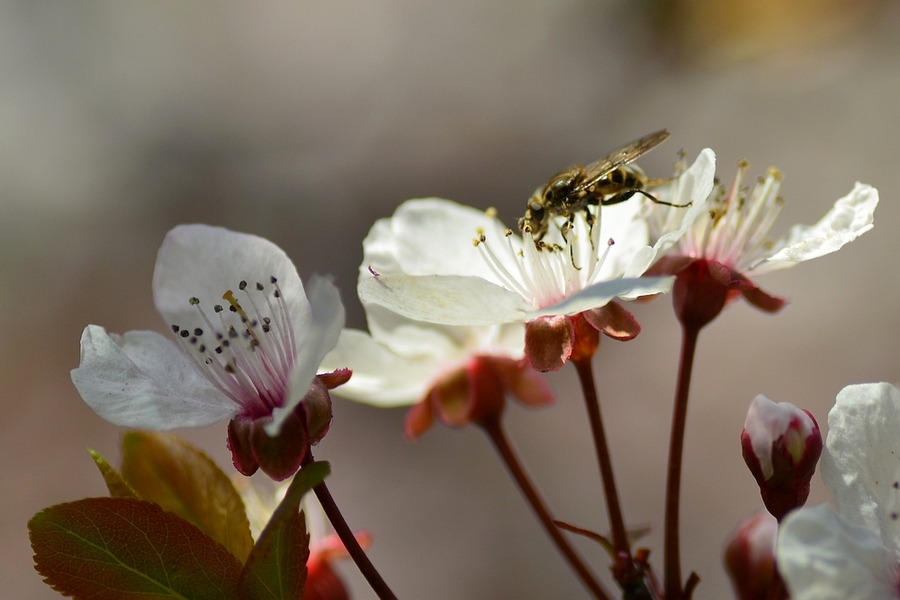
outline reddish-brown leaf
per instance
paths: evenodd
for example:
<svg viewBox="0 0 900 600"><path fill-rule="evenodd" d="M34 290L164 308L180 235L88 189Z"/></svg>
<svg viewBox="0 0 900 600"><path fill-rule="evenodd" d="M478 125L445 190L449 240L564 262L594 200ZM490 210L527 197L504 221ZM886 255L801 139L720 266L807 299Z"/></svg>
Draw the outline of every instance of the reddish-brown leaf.
<svg viewBox="0 0 900 600"><path fill-rule="evenodd" d="M237 587L242 565L230 552L188 522L150 502L127 498L90 498L47 508L35 515L28 524L36 568L47 584L64 595L87 600L118 600L125 597L134 600L169 598L203 600L238 599Z"/></svg>

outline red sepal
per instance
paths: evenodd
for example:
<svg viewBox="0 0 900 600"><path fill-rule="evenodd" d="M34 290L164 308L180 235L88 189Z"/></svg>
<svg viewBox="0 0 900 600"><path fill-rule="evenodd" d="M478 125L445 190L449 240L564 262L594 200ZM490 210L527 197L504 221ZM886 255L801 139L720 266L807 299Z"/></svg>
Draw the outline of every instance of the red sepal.
<svg viewBox="0 0 900 600"><path fill-rule="evenodd" d="M526 323L525 340L525 355L530 365L536 370L542 372L557 371L561 369L572 354L575 335L575 329L571 318L567 316L557 315L555 316L545 316Z"/></svg>

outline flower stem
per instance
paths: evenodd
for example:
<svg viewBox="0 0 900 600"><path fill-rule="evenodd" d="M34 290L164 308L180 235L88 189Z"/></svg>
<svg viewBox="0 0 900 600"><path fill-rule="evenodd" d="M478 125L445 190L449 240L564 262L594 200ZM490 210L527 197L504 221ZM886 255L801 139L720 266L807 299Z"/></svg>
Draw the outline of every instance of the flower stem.
<svg viewBox="0 0 900 600"><path fill-rule="evenodd" d="M700 327L682 326L682 344L678 378L673 411L668 468L665 505L664 566L664 580L665 596L667 600L681 600L683 596L680 559L679 523L681 474L688 399L693 364Z"/></svg>
<svg viewBox="0 0 900 600"><path fill-rule="evenodd" d="M591 357L586 357L571 360L577 371L582 388L594 441L607 508L613 545L616 556L616 571L622 574L630 573L633 569L629 544L614 476L611 459L602 420L594 378ZM626 559L628 564L619 564Z"/></svg>
<svg viewBox="0 0 900 600"><path fill-rule="evenodd" d="M384 580L366 555L346 521L324 482L312 488L340 540L364 577L377 596L381 600L397 600L395 595ZM307 452L306 458L302 461L304 466L314 462L311 452Z"/></svg>
<svg viewBox="0 0 900 600"><path fill-rule="evenodd" d="M517 455L509 442L498 419L480 423L524 496L553 542L587 589L599 600L610 600L610 596L596 579L555 523L553 518L518 459Z"/></svg>

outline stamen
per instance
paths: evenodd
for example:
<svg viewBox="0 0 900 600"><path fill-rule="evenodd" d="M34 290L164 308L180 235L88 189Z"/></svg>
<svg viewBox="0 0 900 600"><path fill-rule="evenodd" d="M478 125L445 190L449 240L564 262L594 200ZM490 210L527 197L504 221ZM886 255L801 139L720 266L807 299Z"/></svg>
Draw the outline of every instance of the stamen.
<svg viewBox="0 0 900 600"><path fill-rule="evenodd" d="M560 223L558 218L554 225L558 228L565 247L558 244L535 239L526 226L518 243L514 246L510 229L503 230L506 245L502 250L485 233L483 229L477 230L477 236L473 241L483 259L502 285L520 295L536 308L550 305L568 295L592 284L609 252L608 246L598 255L600 235L599 214L590 213L589 218L581 212L575 214L573 219Z"/></svg>
<svg viewBox="0 0 900 600"><path fill-rule="evenodd" d="M501 282L524 297L527 297L528 292L519 283L508 271L503 263L494 253L492 249L487 243L487 237L481 232L478 238L473 239L473 244L479 251L484 261Z"/></svg>
<svg viewBox="0 0 900 600"><path fill-rule="evenodd" d="M238 289L245 294L246 309L230 289L221 296L228 304L228 312L219 304L213 305L213 313L218 316L218 325L214 324L198 297L189 298L189 303L197 309L201 322L186 328L174 323L172 329L182 347L209 381L240 406L251 413L268 414L272 408L283 405L296 352L294 332L283 297L274 277L270 277L273 287L268 292L263 284L248 285L247 281L239 281ZM216 341L215 345L207 342L211 335Z"/></svg>

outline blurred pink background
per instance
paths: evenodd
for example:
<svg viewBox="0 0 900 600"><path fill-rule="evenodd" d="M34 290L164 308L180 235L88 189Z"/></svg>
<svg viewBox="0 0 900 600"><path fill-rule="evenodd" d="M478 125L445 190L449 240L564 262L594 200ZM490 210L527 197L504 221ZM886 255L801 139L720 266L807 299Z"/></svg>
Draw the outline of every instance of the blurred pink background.
<svg viewBox="0 0 900 600"><path fill-rule="evenodd" d="M719 554L724 538L743 516L761 506L756 487L740 458L739 435L748 405L758 392L811 410L823 425L836 393L847 383L900 380L900 281L897 274L900 113L900 14L895 3L756 1L728 11L724 3L627 1L357 2L337 1L263 5L232 3L0 3L0 383L0 472L5 477L0 510L0 580L5 598L57 598L33 570L25 523L40 508L106 491L84 448L93 447L116 461L119 431L84 406L69 380L83 326L93 322L114 331L164 328L151 303L150 284L156 251L167 229L181 222L206 222L266 236L290 253L304 278L315 272L333 274L343 293L350 327L365 326L354 291L362 239L376 218L388 216L404 198L436 195L479 207L495 206L511 225L534 188L565 166L594 159L643 134L667 126L673 138L640 162L651 175L666 175L680 147L691 157L706 145L717 151L720 177L730 181L737 159L750 159L754 175L774 164L783 171L786 203L777 234L795 222L813 223L859 179L880 188L875 229L837 254L762 279L762 287L793 302L775 318L737 303L701 336L688 424L683 509L683 569L701 574L697 599L730 597ZM527 510L480 431L437 428L412 445L402 439L403 410L384 411L338 400L333 429L316 454L334 465L330 485L352 526L373 532L372 559L400 597L410 599L530 599L587 597ZM664 467L679 337L668 299L634 308L645 330L633 343L603 343L595 363L627 520L654 528L642 544L654 548L653 563L660 570ZM572 368L549 377L559 395L557 407L533 413L513 407L507 416L511 436L558 518L600 531L607 527L588 429ZM224 426L180 432L228 468ZM374 598L350 563L341 566L358 599ZM604 575L606 562L598 548L578 541L583 552ZM811 502L827 502L827 493L816 478Z"/></svg>

